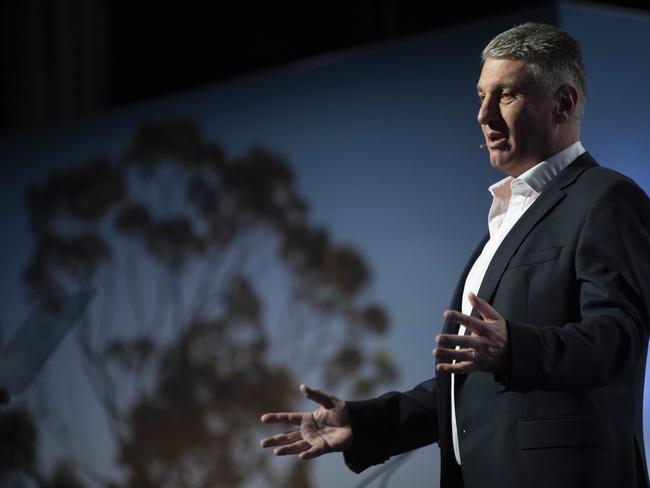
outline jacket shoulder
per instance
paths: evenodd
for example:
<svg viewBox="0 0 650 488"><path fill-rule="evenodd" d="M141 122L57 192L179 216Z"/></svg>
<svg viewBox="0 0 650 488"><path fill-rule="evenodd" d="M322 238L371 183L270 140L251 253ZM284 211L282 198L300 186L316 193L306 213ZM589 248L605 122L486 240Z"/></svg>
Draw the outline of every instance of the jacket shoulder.
<svg viewBox="0 0 650 488"><path fill-rule="evenodd" d="M595 164L595 165L587 167L577 180L575 186L583 190L595 198L597 198L604 194L614 195L619 194L624 197L634 198L649 199L644 190L633 180L629 177L613 169L603 166Z"/></svg>

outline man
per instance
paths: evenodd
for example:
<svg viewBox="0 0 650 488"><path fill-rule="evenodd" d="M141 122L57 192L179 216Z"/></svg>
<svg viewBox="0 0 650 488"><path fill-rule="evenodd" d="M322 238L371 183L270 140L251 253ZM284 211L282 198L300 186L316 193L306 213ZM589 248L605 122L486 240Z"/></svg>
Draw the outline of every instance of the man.
<svg viewBox="0 0 650 488"><path fill-rule="evenodd" d="M491 165L509 175L489 188L494 198L489 214L489 233L473 254L459 280L442 332L435 340L436 376L405 393L392 392L371 400L350 403L301 385L303 394L322 405L312 413L266 413L261 421L295 424L299 429L262 440L262 447L274 446L277 455L296 454L306 460L331 451L342 451L349 467L357 472L399 453L438 441L441 449L441 487L522 487L649 487L642 429L642 400L650 317L650 200L630 179L597 165L578 140L585 101L585 74L577 41L553 26L527 23L509 30L495 37L483 51L483 66L477 88L480 101L478 119L483 131Z"/></svg>

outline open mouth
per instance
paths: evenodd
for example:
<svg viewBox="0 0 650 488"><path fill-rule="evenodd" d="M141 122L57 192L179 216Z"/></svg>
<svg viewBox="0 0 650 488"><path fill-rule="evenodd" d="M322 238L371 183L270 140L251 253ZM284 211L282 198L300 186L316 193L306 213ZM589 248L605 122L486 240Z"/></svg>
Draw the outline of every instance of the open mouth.
<svg viewBox="0 0 650 488"><path fill-rule="evenodd" d="M490 149L500 149L504 147L507 143L507 136L504 134L495 132L487 135L487 144Z"/></svg>

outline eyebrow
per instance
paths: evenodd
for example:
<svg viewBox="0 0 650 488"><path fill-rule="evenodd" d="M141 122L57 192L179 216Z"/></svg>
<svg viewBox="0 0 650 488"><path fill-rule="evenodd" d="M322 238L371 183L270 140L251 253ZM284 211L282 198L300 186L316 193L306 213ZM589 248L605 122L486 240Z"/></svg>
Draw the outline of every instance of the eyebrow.
<svg viewBox="0 0 650 488"><path fill-rule="evenodd" d="M521 83L517 84L518 83L498 83L500 84L496 85L492 91L502 91L507 89L511 90L515 89L516 90L522 90ZM477 85L476 90L477 88L477 93L484 93L487 91L483 89L482 89L480 85Z"/></svg>

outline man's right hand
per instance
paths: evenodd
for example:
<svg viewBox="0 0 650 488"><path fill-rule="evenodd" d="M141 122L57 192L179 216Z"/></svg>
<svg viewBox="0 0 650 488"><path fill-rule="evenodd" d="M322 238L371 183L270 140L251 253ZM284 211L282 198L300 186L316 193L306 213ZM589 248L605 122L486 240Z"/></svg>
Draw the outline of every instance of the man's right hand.
<svg viewBox="0 0 650 488"><path fill-rule="evenodd" d="M300 391L305 397L320 404L319 408L311 412L265 413L261 418L262 423L270 423L291 424L299 427L294 430L263 439L260 443L262 447L276 447L273 452L277 455L288 455L295 454L302 459L311 459L330 452L344 451L350 448L352 444L352 431L348 408L345 402L334 396L300 385Z"/></svg>

